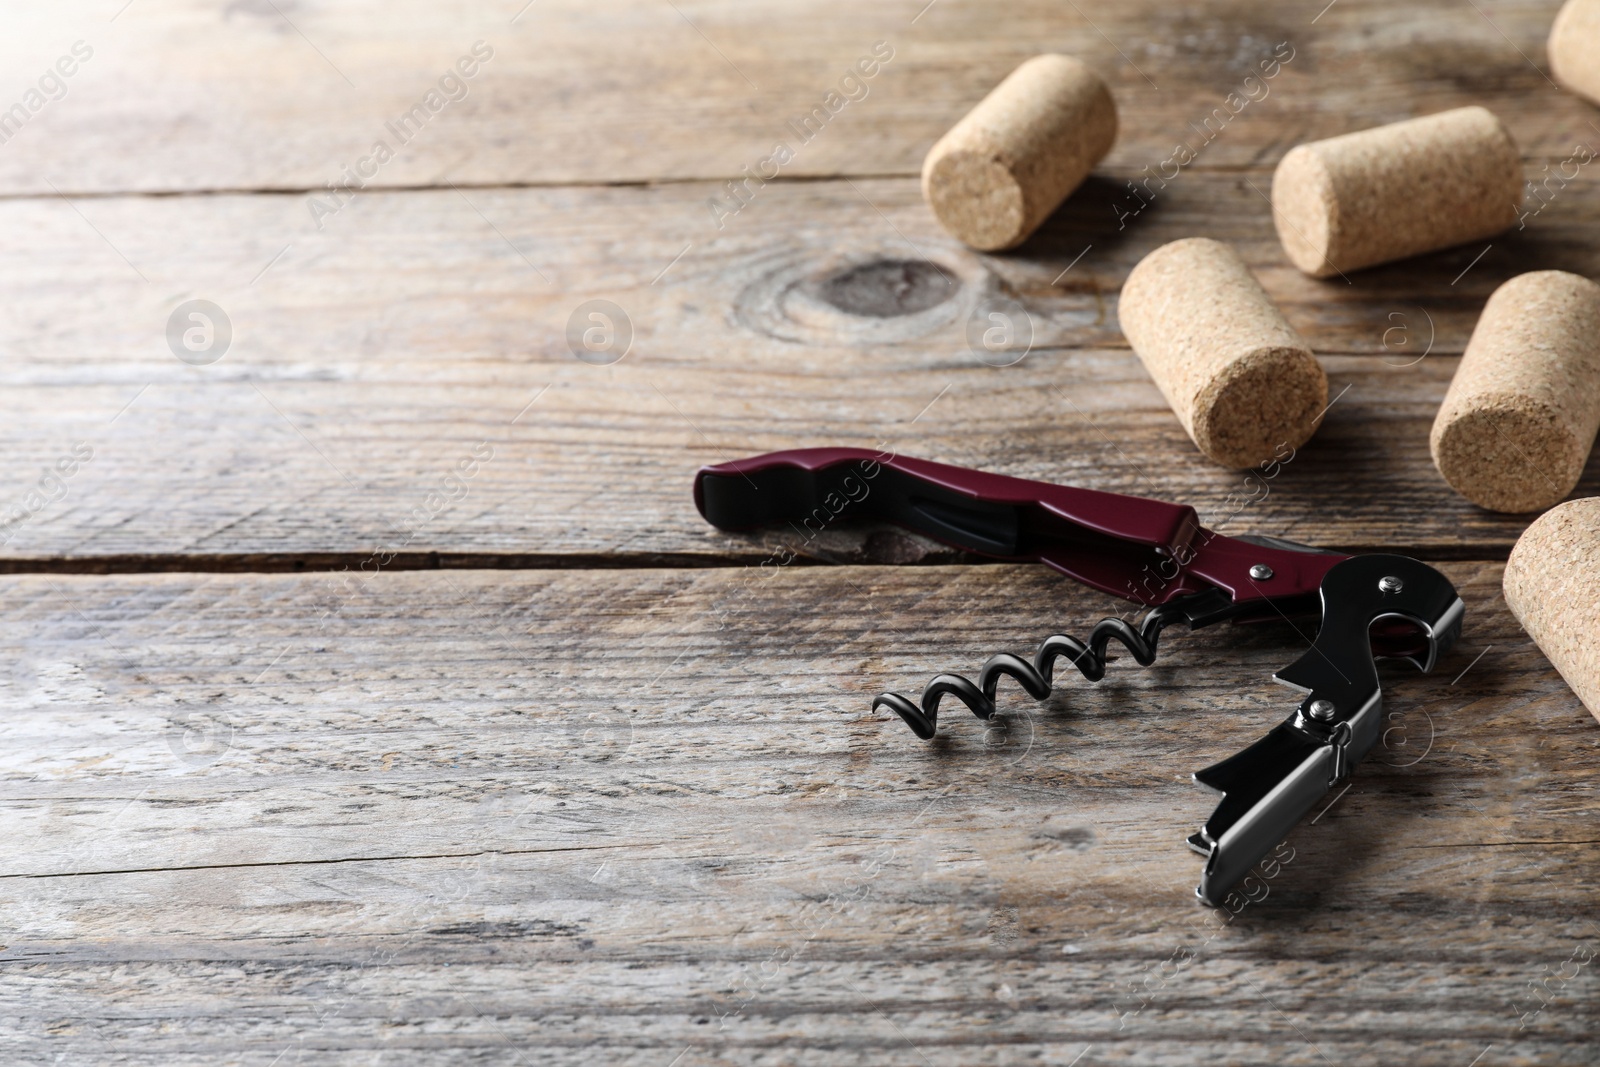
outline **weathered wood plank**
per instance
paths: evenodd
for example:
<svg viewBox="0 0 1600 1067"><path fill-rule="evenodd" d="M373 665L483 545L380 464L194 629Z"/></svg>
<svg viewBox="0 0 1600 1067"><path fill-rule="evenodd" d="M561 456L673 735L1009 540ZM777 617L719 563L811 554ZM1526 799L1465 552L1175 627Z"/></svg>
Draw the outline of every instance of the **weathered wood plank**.
<svg viewBox="0 0 1600 1067"><path fill-rule="evenodd" d="M1477 5L1435 0L1397 8L1377 0L1267 5L1216 0L1175 11L1150 3L1079 6L1039 0L1005 5L841 2L636 4L619 0L506 0L492 4L396 2L141 0L125 9L82 1L6 11L0 59L16 75L3 106L17 102L79 40L93 54L33 112L0 153L0 191L13 194L240 189L322 190L384 141L396 155L368 178L376 186L647 181L737 177L785 143L795 152L782 177L915 174L931 142L1022 59L1043 49L1078 54L1104 74L1117 96L1123 126L1108 171L1122 174L1161 162L1235 92L1257 95L1203 151L1196 167L1237 167L1273 161L1294 143L1467 103L1486 103L1510 121L1530 159L1565 159L1575 139L1590 140L1592 109L1554 87L1543 73L1544 42L1560 0L1501 0ZM390 130L479 39L493 56L404 142ZM878 72L805 144L788 124L818 107L879 40L894 51ZM1243 83L1282 43L1294 57L1264 89Z"/></svg>
<svg viewBox="0 0 1600 1067"><path fill-rule="evenodd" d="M12 461L0 476L0 515L13 516L1 554L11 567L353 565L380 549L413 566L432 558L482 564L763 558L772 549L714 535L691 509L686 483L698 464L777 448L886 441L901 452L1022 475L1191 502L1213 523L1271 489L1230 524L1334 546L1376 546L1462 557L1504 556L1526 520L1481 513L1444 486L1427 459L1427 431L1483 298L1508 275L1545 266L1600 274L1600 217L1577 195L1556 200L1520 234L1491 248L1450 251L1341 282L1313 282L1287 267L1249 176L1188 175L1120 231L1104 186L1073 202L1022 257L975 256L940 234L909 179L772 187L725 231L702 243L704 186L615 189L370 194L318 234L285 197L137 198L0 204L0 225L12 238L0 275L12 298L0 316L1 444ZM1319 436L1267 487L1202 460L1119 335L1115 295L1131 266L1153 246L1199 232L1234 240L1328 366L1336 398ZM233 343L217 363L194 367L174 357L164 330L176 307L193 297L216 301L232 321ZM566 334L577 307L589 299L613 300L632 322L632 350L610 367L579 362ZM969 343L967 324L1000 298L1020 301L1036 347L1006 368ZM864 555L865 534L829 532L825 556L910 561L921 555L898 539ZM447 501L430 496L475 449L494 452ZM45 473L81 443L94 453L60 488ZM1600 490L1597 464L1577 492Z"/></svg>
<svg viewBox="0 0 1600 1067"><path fill-rule="evenodd" d="M1468 1062L1492 1043L1501 1062L1586 1063L1598 1014L1591 966L1564 983L1574 952L1598 950L1595 723L1519 631L1498 597L1498 565L1447 564L1470 607L1462 645L1432 677L1386 668L1392 731L1325 814L1296 830L1263 898L1231 918L1192 901L1199 864L1181 840L1210 807L1187 773L1255 737L1283 712L1287 694L1266 677L1302 644L1286 627L1171 634L1154 669L1118 662L1102 685L1072 684L1042 707L1013 692L992 727L956 716L932 746L867 708L869 693L1086 625L1115 604L1037 568L785 568L766 580L747 570L381 574L348 599L328 575L5 578L5 749L0 752L0 894L8 920L0 1015L14 1060L70 1055L106 1063L323 1062L547 1062L697 1063L1000 1063L1079 1056L1133 1063L1354 1061ZM1530 986L1550 979L1542 1010Z"/></svg>

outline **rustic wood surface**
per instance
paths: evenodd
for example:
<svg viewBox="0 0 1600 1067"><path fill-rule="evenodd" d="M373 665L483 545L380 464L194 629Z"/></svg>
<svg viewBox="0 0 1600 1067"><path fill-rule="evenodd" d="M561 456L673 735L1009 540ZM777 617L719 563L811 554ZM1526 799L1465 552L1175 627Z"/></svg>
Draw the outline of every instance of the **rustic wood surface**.
<svg viewBox="0 0 1600 1067"><path fill-rule="evenodd" d="M283 196L0 202L0 231L15 235L0 276L15 296L0 323L0 392L9 402L0 437L18 460L0 478L0 502L24 497L46 465L81 440L95 450L63 497L11 532L0 558L13 565L152 566L149 556L288 566L395 547L465 562L567 564L574 557L669 562L751 558L748 544L711 533L691 508L686 481L699 464L778 448L886 441L904 453L1032 477L1190 502L1214 522L1245 489L1244 475L1212 466L1192 445L1116 327L1116 293L1130 268L1154 246L1200 231L1230 236L1327 364L1335 399L1322 427L1247 520L1265 530L1350 550L1379 544L1428 555L1503 559L1527 518L1483 513L1446 487L1427 457L1427 432L1483 299L1506 277L1541 266L1600 274L1600 210L1569 194L1502 243L1453 251L1327 283L1304 278L1285 263L1262 198L1271 168L1254 175L1187 174L1141 219L1118 231L1109 182L1074 200L1020 256L977 256L940 235L912 179L773 185L721 236L696 217L711 187L369 193L319 234ZM197 296L217 301L234 323L235 341L219 362L194 367L173 358L163 331L173 307ZM634 324L631 351L605 367L575 360L565 337L569 316L589 299L613 300ZM965 323L1005 297L1024 303L1036 346L1012 366L991 366L968 346ZM478 441L495 451L461 498L420 525L406 516ZM1576 492L1600 491L1600 459Z"/></svg>
<svg viewBox="0 0 1600 1067"><path fill-rule="evenodd" d="M1600 139L1600 112L1550 84L1543 48L1555 0L1130 3L804 3L73 0L0 13L0 118L20 100L27 120L0 132L0 449L0 707L9 743L0 754L0 1059L25 1064L1179 1064L1600 1063L1597 726L1505 610L1499 565L1529 518L1486 514L1449 491L1428 460L1427 431L1486 296L1515 273L1553 267L1600 277L1600 206L1589 169L1528 196L1524 226L1500 238L1324 283L1289 268L1266 210L1273 166L1294 143L1475 102L1508 120L1534 181ZM897 530L843 524L806 543L782 531L733 538L706 528L686 492L696 466L775 448L871 444L994 471L1193 503L1209 525L1345 549L1402 551L1439 564L1469 604L1462 646L1430 677L1387 666L1389 730L1346 791L1295 830L1238 915L1194 903L1200 861L1182 843L1213 805L1188 774L1262 734L1288 707L1268 678L1304 645L1288 626L1172 633L1151 670L1124 661L1038 706L1013 689L995 724L954 715L930 746L868 702L1126 608L1035 567L988 566ZM1196 453L1117 329L1119 285L1151 248L1194 234L1229 239L1326 364L1335 398L1316 437L1272 478L1216 469ZM1018 61L1047 48L1083 56L1112 84L1122 121L1117 147L1080 191L1019 251L980 256L944 236L921 203L916 174L932 141ZM494 54L353 196L330 190L477 41ZM1294 55L1176 178L1132 191L1282 44ZM174 359L168 318L196 298L222 307L233 338L213 363ZM792 128L880 41L894 52L855 99L803 144ZM1007 300L1024 309L1031 346L1000 361L968 345L966 324ZM616 304L631 336L627 351L574 356L571 322L594 299ZM781 142L795 150L777 180L731 189ZM767 580L753 566L787 547L802 558ZM59 94L39 77L76 53ZM1600 493L1597 457L1574 495Z"/></svg>
<svg viewBox="0 0 1600 1067"><path fill-rule="evenodd" d="M784 177L915 175L934 140L1022 59L1044 49L1080 55L1108 78L1124 120L1108 168L1134 170L1167 157L1190 121L1199 124L1281 42L1294 56L1262 98L1206 149L1198 166L1236 168L1275 160L1293 144L1474 101L1505 115L1529 157L1567 157L1573 136L1590 136L1591 108L1551 88L1543 53L1557 0L1427 0L1402 6L1380 0L1298 0L1271 4L1218 0L1167 11L1143 3L1093 4L1022 0L1002 7L956 0L899 0L867 4L807 0L783 5L685 0L650 5L624 0L352 0L131 0L70 0L8 14L0 55L15 74L7 105L80 39L94 53L0 154L0 189L26 194L256 190L309 190L336 180L478 40L494 52L467 84L467 95L439 111L371 180L374 186L636 183L731 177L762 159L877 41L887 42L894 57L814 139L798 149Z"/></svg>
<svg viewBox="0 0 1600 1067"><path fill-rule="evenodd" d="M5 781L7 980L1 992L10 1062L43 1062L65 1048L84 1061L183 1064L300 1062L951 1063L1090 1062L1191 1063L1201 1053L1232 1063L1472 1062L1587 1063L1600 1014L1591 967L1536 999L1532 984L1599 950L1596 727L1504 609L1497 564L1443 564L1472 607L1460 648L1430 676L1389 668L1386 740L1315 822L1302 824L1237 916L1193 902L1201 862L1182 842L1213 805L1187 774L1260 735L1293 699L1267 677L1305 646L1288 626L1171 633L1153 669L1118 661L1100 685L1071 681L1043 705L1007 689L1004 716L990 726L954 713L939 742L925 745L869 696L1121 606L1037 567L785 568L765 579L750 568L381 574L347 600L331 575L18 576L7 580Z"/></svg>

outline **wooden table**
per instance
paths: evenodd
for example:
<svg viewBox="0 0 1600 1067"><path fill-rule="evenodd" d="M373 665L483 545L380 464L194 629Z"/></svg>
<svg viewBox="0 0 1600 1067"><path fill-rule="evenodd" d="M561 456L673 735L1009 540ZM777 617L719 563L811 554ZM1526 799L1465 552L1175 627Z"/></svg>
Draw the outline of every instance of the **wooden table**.
<svg viewBox="0 0 1600 1067"><path fill-rule="evenodd" d="M1547 267L1600 275L1600 201L1592 170L1542 187L1520 229L1488 242L1322 283L1289 268L1264 201L1275 162L1295 143L1474 102L1494 108L1517 135L1532 179L1600 139L1600 112L1552 86L1542 51L1555 0L1157 4L541 0L486 3L97 0L5 14L0 108L23 104L0 149L0 345L4 755L0 1049L7 1064L433 1064L1586 1063L1599 1061L1600 729L1511 618L1499 593L1502 562L1527 519L1482 513L1448 490L1427 458L1427 430L1484 298L1512 274ZM1173 634L1154 669L1122 663L1038 706L1013 689L990 728L961 715L929 746L868 700L1126 608L1036 567L991 566L882 527L725 537L700 521L687 490L697 465L782 447L880 444L931 460L1194 503L1206 522L1354 551L1383 547L1437 563L1469 604L1462 644L1432 676L1388 666L1385 744L1285 845L1236 915L1193 900L1201 862L1182 845L1214 802L1188 775L1258 736L1288 709L1269 677L1304 645L1288 626ZM1134 262L1160 243L1197 234L1230 240L1324 360L1337 398L1315 440L1260 488L1200 458L1119 334L1116 293ZM1037 236L1013 255L977 255L941 233L920 199L917 172L929 144L1017 62L1040 49L1081 55L1113 84L1123 125L1112 155ZM1153 199L1129 191L1285 41L1293 58ZM966 345L967 318L998 297L1022 302L1035 330L1027 358L995 368ZM793 131L877 42L893 53L807 141ZM598 299L622 310L581 361L568 341ZM231 339L185 317L193 299L221 308ZM782 144L791 156L772 182L744 181ZM1594 462L1576 493L1600 492Z"/></svg>

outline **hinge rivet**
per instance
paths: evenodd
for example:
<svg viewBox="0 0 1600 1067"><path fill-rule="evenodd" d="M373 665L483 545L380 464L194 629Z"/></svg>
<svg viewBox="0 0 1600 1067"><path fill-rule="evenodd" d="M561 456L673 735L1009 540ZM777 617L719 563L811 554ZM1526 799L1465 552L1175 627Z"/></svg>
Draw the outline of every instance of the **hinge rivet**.
<svg viewBox="0 0 1600 1067"><path fill-rule="evenodd" d="M1249 574L1252 579L1258 581L1265 581L1274 577L1274 572L1271 567L1265 564L1255 564L1249 569Z"/></svg>
<svg viewBox="0 0 1600 1067"><path fill-rule="evenodd" d="M1403 583L1402 579L1396 576L1386 576L1381 578L1378 584L1380 591L1386 594L1398 593L1403 590Z"/></svg>
<svg viewBox="0 0 1600 1067"><path fill-rule="evenodd" d="M1309 716L1316 720L1325 722L1334 719L1336 708L1333 702L1325 699L1319 699L1312 702L1308 710Z"/></svg>

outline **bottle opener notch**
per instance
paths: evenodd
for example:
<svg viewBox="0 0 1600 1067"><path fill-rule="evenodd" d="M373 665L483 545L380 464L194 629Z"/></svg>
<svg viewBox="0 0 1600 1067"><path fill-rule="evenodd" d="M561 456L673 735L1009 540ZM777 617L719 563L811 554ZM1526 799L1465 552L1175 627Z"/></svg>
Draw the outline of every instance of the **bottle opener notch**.
<svg viewBox="0 0 1600 1067"><path fill-rule="evenodd" d="M1214 906L1299 820L1371 750L1381 736L1382 694L1370 635L1375 624L1388 620L1401 620L1422 633L1426 647L1418 654L1398 655L1427 672L1459 637L1465 607L1451 584L1431 567L1400 555L1374 554L1348 558L1329 570L1321 586L1322 622L1311 648L1273 678L1305 693L1296 710L1265 737L1234 756L1194 774L1194 781L1224 794L1214 814L1188 843L1208 858L1196 895Z"/></svg>

